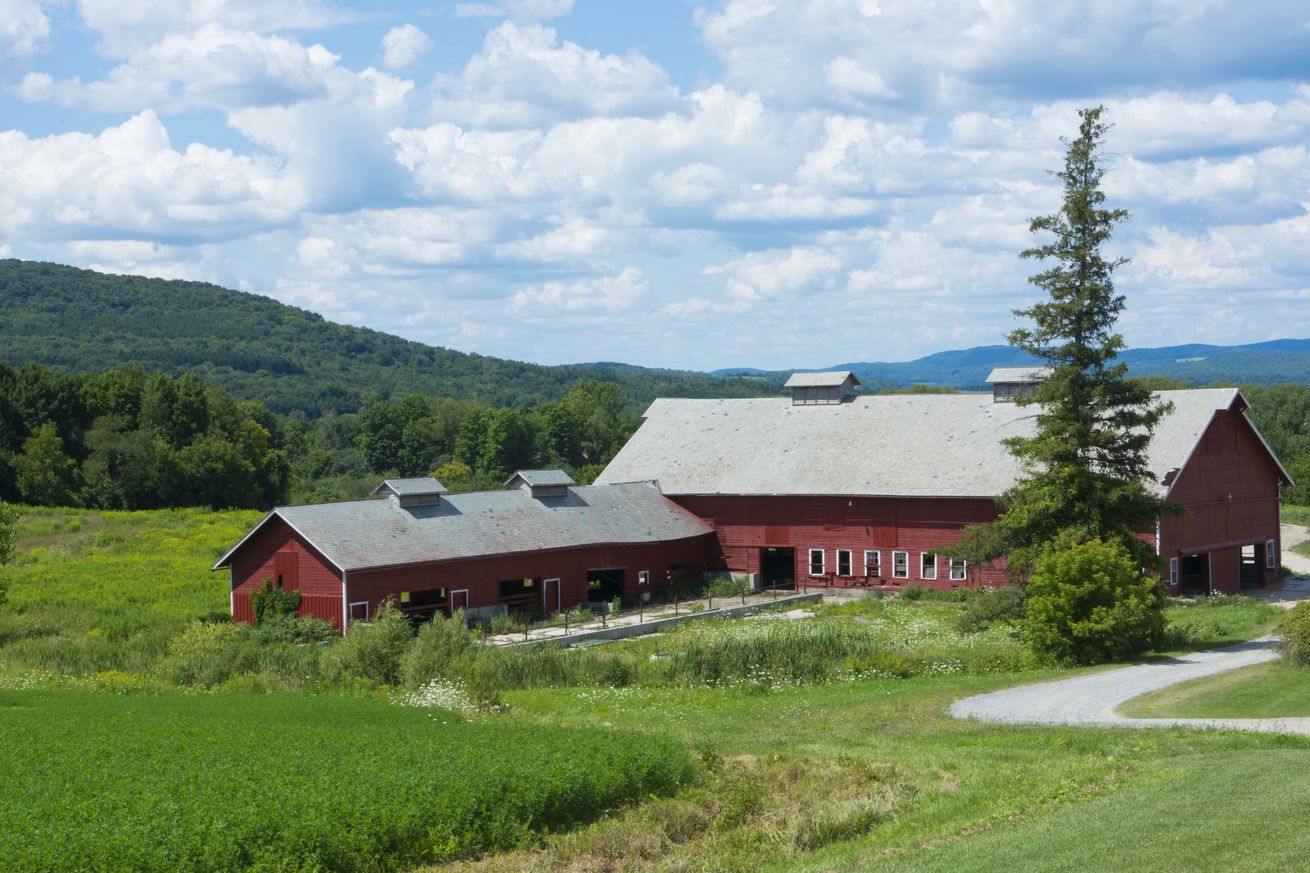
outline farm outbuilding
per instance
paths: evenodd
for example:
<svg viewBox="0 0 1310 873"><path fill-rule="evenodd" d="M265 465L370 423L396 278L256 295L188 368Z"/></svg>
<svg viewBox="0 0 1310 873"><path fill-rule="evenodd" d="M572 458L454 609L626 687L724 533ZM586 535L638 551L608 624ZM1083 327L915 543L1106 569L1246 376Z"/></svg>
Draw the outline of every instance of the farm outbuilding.
<svg viewBox="0 0 1310 873"><path fill-rule="evenodd" d="M897 588L914 585L941 589L1006 583L999 566L970 567L943 554L965 525L989 521L996 516L995 498L1016 482L1022 471L1001 440L1033 432L1033 408L1012 402L1044 374L1034 367L997 371L993 393L855 396L842 388L849 373L792 379L793 398L710 400L658 399L651 405L639 430L596 481L599 485L654 480L663 494L714 526L726 566L734 572L758 573L764 585L804 580L807 585ZM1186 511L1141 534L1167 559L1170 592L1230 592L1275 581L1279 571L1279 488L1292 481L1246 415L1247 402L1237 388L1158 392L1173 409L1159 424L1149 450L1150 467L1161 493ZM826 392L818 403L813 392L817 385Z"/></svg>
<svg viewBox="0 0 1310 873"><path fill-rule="evenodd" d="M356 621L367 621L387 598L418 620L463 609L468 615L485 617L504 611L556 612L581 602L640 597L645 592L665 588L678 573L700 574L718 564L719 554L712 527L668 499L649 483L578 487L561 471L520 471L500 490L450 495L434 478L387 480L375 490L376 499L276 508L213 566L229 569L233 620L253 622L250 594L268 580L285 590L301 592L301 614L318 617L341 629Z"/></svg>

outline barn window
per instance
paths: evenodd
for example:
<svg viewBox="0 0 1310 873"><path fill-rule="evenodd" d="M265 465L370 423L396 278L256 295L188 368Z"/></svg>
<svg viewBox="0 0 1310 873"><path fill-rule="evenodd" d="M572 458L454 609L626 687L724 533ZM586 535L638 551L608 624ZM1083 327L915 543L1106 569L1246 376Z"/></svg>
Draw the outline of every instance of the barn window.
<svg viewBox="0 0 1310 873"><path fill-rule="evenodd" d="M852 576L852 554L850 550L845 550L839 549L837 552L837 573L841 576Z"/></svg>
<svg viewBox="0 0 1310 873"><path fill-rule="evenodd" d="M368 622L369 618L369 604L366 600L361 602L351 602L349 605L349 621L352 623L357 622Z"/></svg>
<svg viewBox="0 0 1310 873"><path fill-rule="evenodd" d="M865 577L877 577L881 576L880 558L880 551L876 550L866 550L864 553L865 569Z"/></svg>
<svg viewBox="0 0 1310 873"><path fill-rule="evenodd" d="M967 578L967 561L954 559L950 559L950 566L949 573L951 581L965 581Z"/></svg>
<svg viewBox="0 0 1310 873"><path fill-rule="evenodd" d="M1265 545L1265 565L1266 569L1271 570L1277 569L1276 552L1276 544L1274 539L1268 539Z"/></svg>
<svg viewBox="0 0 1310 873"><path fill-rule="evenodd" d="M809 550L809 574L813 576L823 575L825 571L825 554L823 549L812 549Z"/></svg>
<svg viewBox="0 0 1310 873"><path fill-rule="evenodd" d="M921 555L921 579L930 580L935 580L937 577L937 557L935 553L922 552Z"/></svg>
<svg viewBox="0 0 1310 873"><path fill-rule="evenodd" d="M648 586L650 583L650 571L646 570L642 570L638 572L638 586Z"/></svg>
<svg viewBox="0 0 1310 873"><path fill-rule="evenodd" d="M908 552L897 550L892 552L893 558L893 577L898 578L908 578Z"/></svg>
<svg viewBox="0 0 1310 873"><path fill-rule="evenodd" d="M1169 558L1169 583L1171 587L1176 587L1179 585L1180 573L1180 564L1178 556Z"/></svg>

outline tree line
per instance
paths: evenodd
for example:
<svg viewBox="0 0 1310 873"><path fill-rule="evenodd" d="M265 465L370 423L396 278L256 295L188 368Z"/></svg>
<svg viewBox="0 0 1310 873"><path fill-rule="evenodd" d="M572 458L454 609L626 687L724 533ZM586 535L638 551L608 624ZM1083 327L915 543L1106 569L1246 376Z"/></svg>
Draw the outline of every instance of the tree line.
<svg viewBox="0 0 1310 873"><path fill-rule="evenodd" d="M129 366L92 374L64 374L34 363L15 368L0 361L0 501L131 510L204 504L216 508L266 508L293 500L305 502L361 497L383 477L435 475L452 490L497 487L516 469L545 466L565 468L580 482L589 483L635 430L640 418L617 384L592 380L580 382L561 399L522 409L412 393L393 400L372 400L360 410L315 418L277 415L258 401L239 401L221 387L205 384L193 373L178 378Z"/></svg>

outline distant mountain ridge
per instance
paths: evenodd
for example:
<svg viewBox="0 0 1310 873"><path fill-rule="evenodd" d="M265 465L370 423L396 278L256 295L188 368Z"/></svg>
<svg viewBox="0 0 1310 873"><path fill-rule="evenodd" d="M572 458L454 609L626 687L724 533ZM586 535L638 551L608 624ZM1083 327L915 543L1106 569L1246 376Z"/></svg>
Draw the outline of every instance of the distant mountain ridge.
<svg viewBox="0 0 1310 873"><path fill-rule="evenodd" d="M1202 385L1214 382L1248 383L1265 385L1289 382L1310 382L1310 339L1280 339L1245 345L1223 346L1196 343L1154 348L1127 349L1120 356L1133 376L1164 376ZM1030 365L1039 361L1025 353L1006 345L990 345L940 352L907 362L850 362L819 368L823 370L851 370L869 390L918 384L968 389L983 388L987 374L995 367ZM711 371L714 376L756 376L774 380L784 379L788 371L768 371L750 368L730 368Z"/></svg>
<svg viewBox="0 0 1310 873"><path fill-rule="evenodd" d="M674 370L653 370L627 365L543 366L434 347L373 330L328 322L320 315L264 297L204 283L106 274L62 265L0 259L0 360L18 366L32 361L65 371L90 372L131 364L176 375L190 371L244 399L260 400L278 413L297 413L313 418L326 413L355 412L368 397L398 397L406 393L479 400L497 406L526 406L561 397L582 379L600 379L617 383L635 405L643 406L658 396L729 397L779 393L780 385Z"/></svg>

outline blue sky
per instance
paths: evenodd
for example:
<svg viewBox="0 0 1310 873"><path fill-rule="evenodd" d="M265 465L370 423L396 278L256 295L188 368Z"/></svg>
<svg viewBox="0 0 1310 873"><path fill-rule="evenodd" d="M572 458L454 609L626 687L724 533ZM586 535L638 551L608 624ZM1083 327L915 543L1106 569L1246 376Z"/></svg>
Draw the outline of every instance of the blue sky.
<svg viewBox="0 0 1310 873"><path fill-rule="evenodd" d="M1133 260L1117 278L1129 304L1120 326L1131 346L1247 342L1310 334L1310 7L1300 3L1175 0L1008 0L733 0L645 3L544 0L346 5L310 0L0 0L0 256L50 260L114 272L204 280L267 295L342 320L457 349L545 363L609 360L680 368L820 366L855 360L902 360L945 349L1004 341L1015 308L1031 302L1028 220L1059 205L1060 137L1075 134L1079 106L1109 107L1105 186L1113 204L1133 212L1112 247Z"/></svg>

